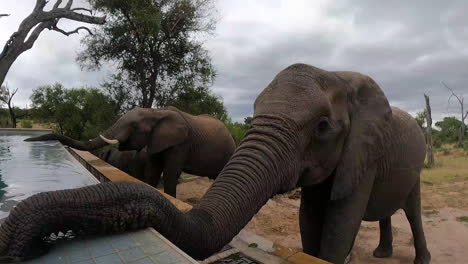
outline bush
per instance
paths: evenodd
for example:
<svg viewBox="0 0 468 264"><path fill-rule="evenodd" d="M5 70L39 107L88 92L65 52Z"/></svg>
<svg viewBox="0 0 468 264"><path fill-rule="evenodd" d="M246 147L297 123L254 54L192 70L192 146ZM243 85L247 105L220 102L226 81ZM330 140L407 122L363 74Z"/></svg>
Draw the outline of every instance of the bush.
<svg viewBox="0 0 468 264"><path fill-rule="evenodd" d="M434 137L433 140L433 147L436 148L441 148L443 143L441 139L438 137Z"/></svg>
<svg viewBox="0 0 468 264"><path fill-rule="evenodd" d="M22 120L21 123L22 128L32 128L33 126L32 121L30 120Z"/></svg>
<svg viewBox="0 0 468 264"><path fill-rule="evenodd" d="M9 117L0 117L0 127L3 128L9 128L13 127L11 125L11 121L10 121Z"/></svg>
<svg viewBox="0 0 468 264"><path fill-rule="evenodd" d="M230 132L236 144L236 146L239 146L240 143L245 136L247 132L247 130L251 127L248 125L243 123L233 122L229 119L227 119L224 123Z"/></svg>

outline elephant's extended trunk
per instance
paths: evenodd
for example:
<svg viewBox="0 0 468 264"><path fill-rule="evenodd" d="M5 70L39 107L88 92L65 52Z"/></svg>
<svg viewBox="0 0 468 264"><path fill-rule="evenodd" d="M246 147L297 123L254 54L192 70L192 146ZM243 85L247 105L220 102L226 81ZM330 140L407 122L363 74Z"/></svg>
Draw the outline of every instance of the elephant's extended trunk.
<svg viewBox="0 0 468 264"><path fill-rule="evenodd" d="M60 134L54 133L50 133L43 135L39 136L25 139L25 141L44 141L57 140L63 144L67 146L81 150L85 150L87 151L97 149L104 146L108 144L99 136L88 141L79 141Z"/></svg>
<svg viewBox="0 0 468 264"><path fill-rule="evenodd" d="M49 133L44 135L28 138L24 141L44 141L57 140L63 144L67 146L81 150L89 151L97 149L102 147L108 144L118 144L119 142L116 138L118 131L122 129L124 121L122 117L112 126L100 135L88 141L79 141L57 133Z"/></svg>
<svg viewBox="0 0 468 264"><path fill-rule="evenodd" d="M26 257L36 252L29 251L42 243L40 238L52 232L72 230L81 234L105 233L152 226L184 251L196 258L203 259L218 251L232 239L273 195L291 188L295 185L287 177L294 177L296 160L290 144L294 139L285 129L268 127L270 122L257 121L213 185L197 205L187 213L180 212L165 198L146 185L125 182L117 183L106 183L77 189L42 193L29 198L19 204L12 212L0 229L0 256Z"/></svg>

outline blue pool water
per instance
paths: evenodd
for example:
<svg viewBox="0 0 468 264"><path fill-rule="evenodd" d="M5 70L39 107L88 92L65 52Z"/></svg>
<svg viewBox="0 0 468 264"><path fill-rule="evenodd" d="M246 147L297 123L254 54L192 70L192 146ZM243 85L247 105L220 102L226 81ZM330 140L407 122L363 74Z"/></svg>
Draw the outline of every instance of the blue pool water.
<svg viewBox="0 0 468 264"><path fill-rule="evenodd" d="M12 207L22 200L32 195L40 192L64 189L75 188L98 183L97 179L90 174L58 141L36 142L24 142L23 140L29 137L40 135L48 131L24 131L18 130L0 129L0 219L4 219L8 214Z"/></svg>

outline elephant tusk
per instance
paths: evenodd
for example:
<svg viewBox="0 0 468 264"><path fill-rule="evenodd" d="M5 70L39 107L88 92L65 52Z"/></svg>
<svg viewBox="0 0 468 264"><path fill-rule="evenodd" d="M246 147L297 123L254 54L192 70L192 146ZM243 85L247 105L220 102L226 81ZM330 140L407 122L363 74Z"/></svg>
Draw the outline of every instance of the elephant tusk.
<svg viewBox="0 0 468 264"><path fill-rule="evenodd" d="M104 140L107 144L116 145L114 144L119 144L119 141L116 139L108 139L105 137L101 135L99 135L103 141Z"/></svg>

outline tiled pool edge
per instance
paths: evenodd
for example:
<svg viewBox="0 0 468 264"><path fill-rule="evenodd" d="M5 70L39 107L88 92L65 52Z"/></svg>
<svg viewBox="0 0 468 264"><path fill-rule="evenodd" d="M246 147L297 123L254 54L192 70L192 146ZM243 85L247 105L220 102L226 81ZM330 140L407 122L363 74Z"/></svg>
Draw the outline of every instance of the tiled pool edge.
<svg viewBox="0 0 468 264"><path fill-rule="evenodd" d="M312 256L306 254L302 252L295 251L272 243L271 250L271 259L268 255L269 250L264 251L257 248L250 248L246 245L250 243L255 243L255 241L251 242L248 236L242 239L242 240L236 237L230 244L232 247L237 248L239 252L243 253L259 262L277 264L289 264L287 263L296 264L330 264L330 263ZM136 182L145 184L145 183L116 168L95 156L89 152L77 150L72 148L68 148L69 152L87 169L101 182L110 181L118 182L119 181L125 181ZM187 211L193 207L188 204L154 188L157 191L163 195L181 211ZM251 237L259 237L254 235ZM205 261L202 263L210 263Z"/></svg>

